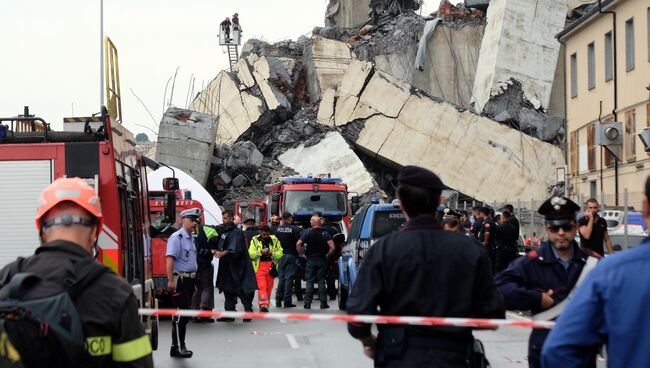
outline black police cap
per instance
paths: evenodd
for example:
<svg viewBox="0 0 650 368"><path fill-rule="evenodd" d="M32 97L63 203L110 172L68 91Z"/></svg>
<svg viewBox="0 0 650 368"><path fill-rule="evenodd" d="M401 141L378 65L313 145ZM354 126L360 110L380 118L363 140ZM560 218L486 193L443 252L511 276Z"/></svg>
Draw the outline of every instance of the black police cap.
<svg viewBox="0 0 650 368"><path fill-rule="evenodd" d="M405 184L429 190L440 190L444 189L444 185L438 176L429 170L415 166L405 166L398 174L397 180L399 184Z"/></svg>
<svg viewBox="0 0 650 368"><path fill-rule="evenodd" d="M555 197L550 198L543 203L538 210L538 213L544 216L547 224L552 225L561 225L569 223L575 220L576 216L576 212L580 210L580 208L576 203L565 197L553 196Z"/></svg>

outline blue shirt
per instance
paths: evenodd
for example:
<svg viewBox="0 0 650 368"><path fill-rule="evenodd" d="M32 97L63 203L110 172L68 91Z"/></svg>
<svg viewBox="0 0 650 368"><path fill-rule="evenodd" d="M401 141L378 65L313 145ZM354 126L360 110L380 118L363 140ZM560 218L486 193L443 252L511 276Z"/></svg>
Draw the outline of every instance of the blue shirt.
<svg viewBox="0 0 650 368"><path fill-rule="evenodd" d="M198 267L197 262L197 251L192 236L187 233L183 227L171 235L167 242L166 256L171 256L175 258L173 270L175 272L196 272Z"/></svg>
<svg viewBox="0 0 650 368"><path fill-rule="evenodd" d="M552 245L551 248L552 250L554 255L558 261L563 267L567 272L570 267L572 262L572 257L568 260L563 260L556 250Z"/></svg>
<svg viewBox="0 0 650 368"><path fill-rule="evenodd" d="M577 290L569 302L565 311L561 314L544 345L542 355L543 367L583 367L593 350L603 344L607 344L608 368L650 367L650 313L648 309L650 300L650 239L646 239L643 243L634 248L611 256L601 261Z"/></svg>

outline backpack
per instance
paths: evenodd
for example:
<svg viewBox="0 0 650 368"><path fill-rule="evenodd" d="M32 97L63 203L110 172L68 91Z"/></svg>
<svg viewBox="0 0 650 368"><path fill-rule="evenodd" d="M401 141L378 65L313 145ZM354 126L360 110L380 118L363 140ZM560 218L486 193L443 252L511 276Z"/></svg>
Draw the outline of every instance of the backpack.
<svg viewBox="0 0 650 368"><path fill-rule="evenodd" d="M82 323L75 306L74 301L82 291L109 269L90 258L85 258L75 262L69 260L67 276L62 280L48 280L29 272L21 272L22 258L20 258L12 266L0 290L0 343L0 367L84 367L89 357L85 348L85 340ZM11 348L7 348L6 338L14 350L12 355ZM19 354L17 362L15 351Z"/></svg>

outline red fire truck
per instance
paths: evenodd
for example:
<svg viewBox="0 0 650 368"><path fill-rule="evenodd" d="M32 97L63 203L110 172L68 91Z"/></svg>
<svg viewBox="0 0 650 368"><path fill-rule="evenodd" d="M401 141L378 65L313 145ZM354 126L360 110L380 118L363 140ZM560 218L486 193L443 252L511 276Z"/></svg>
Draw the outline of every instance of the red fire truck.
<svg viewBox="0 0 650 368"><path fill-rule="evenodd" d="M239 216L242 222L248 219L255 219L255 223L259 226L263 226L271 223L267 220L271 218L269 217L267 211L267 206L264 201L260 200L261 201L245 202L235 202L235 215Z"/></svg>
<svg viewBox="0 0 650 368"><path fill-rule="evenodd" d="M343 234L347 235L350 224L351 212L348 203L348 187L340 178L298 177L287 177L281 179L279 183L267 185L265 187L265 202L267 206L267 222L274 215L280 216L285 212L292 213L297 224L309 226L309 219L315 211L321 212L325 218L329 219L338 226ZM357 203L354 197L352 203Z"/></svg>
<svg viewBox="0 0 650 368"><path fill-rule="evenodd" d="M153 280L155 288L155 295L161 299L167 286L166 259L166 244L170 235L180 228L181 224L180 213L187 209L194 208L198 208L203 212L203 206L199 201L191 199L191 192L183 189L174 191L149 191L149 208L150 220L154 229L156 230L152 237ZM175 201L175 214L170 214L166 213L167 203L171 200ZM206 223L202 212L201 219L201 223Z"/></svg>
<svg viewBox="0 0 650 368"><path fill-rule="evenodd" d="M131 134L120 124L114 124L104 107L99 117L70 118L65 121L82 128L61 132L53 131L43 119L30 115L26 107L24 115L11 118L0 118L0 193L4 194L0 210L0 232L3 236L3 245L0 249L0 268L18 257L32 254L39 245L38 233L34 228L34 216L38 198L42 189L59 177L79 177L86 180L98 193L103 206L104 226L98 240L99 251L97 259L122 276L132 285L141 307L146 308L156 307L153 291L150 225L145 166L157 164L136 152L134 142L124 138ZM155 349L157 345L158 320L143 316L143 323Z"/></svg>

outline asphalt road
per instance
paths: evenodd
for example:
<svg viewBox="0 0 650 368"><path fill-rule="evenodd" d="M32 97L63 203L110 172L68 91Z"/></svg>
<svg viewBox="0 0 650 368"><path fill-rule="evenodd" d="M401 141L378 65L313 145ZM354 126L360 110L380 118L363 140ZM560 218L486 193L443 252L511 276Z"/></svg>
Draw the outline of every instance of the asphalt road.
<svg viewBox="0 0 650 368"><path fill-rule="evenodd" d="M188 348L194 351L194 357L190 359L170 358L169 353L171 338L170 320L162 320L160 332L160 347L154 354L155 366L164 368L179 367L205 368L218 366L243 367L323 368L328 367L372 367L372 361L363 356L360 343L348 336L345 324L340 322L270 321L257 320L249 323L244 323L240 320L232 323L217 322L213 323L189 323L187 342ZM521 328L503 328L496 331L479 331L474 335L485 343L486 352L493 368L527 367L526 353L529 330ZM311 309L309 313L343 313L334 308L336 302L330 302L331 309L327 310ZM216 296L217 310L223 310L223 296ZM300 307L291 312L304 312ZM511 313L508 318L520 318ZM243 310L242 306L238 304L238 310ZM278 308L278 312L286 311Z"/></svg>

